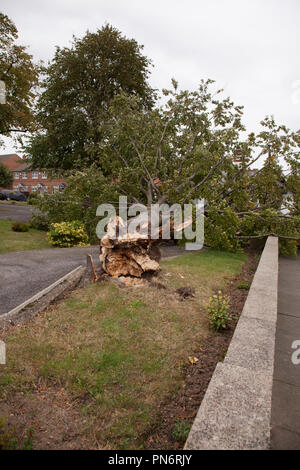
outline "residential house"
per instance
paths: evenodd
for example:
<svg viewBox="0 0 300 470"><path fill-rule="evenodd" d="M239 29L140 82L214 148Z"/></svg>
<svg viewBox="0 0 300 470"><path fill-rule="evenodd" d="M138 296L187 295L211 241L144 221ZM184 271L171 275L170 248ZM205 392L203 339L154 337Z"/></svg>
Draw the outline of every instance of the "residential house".
<svg viewBox="0 0 300 470"><path fill-rule="evenodd" d="M0 163L2 164L9 169L12 170L21 164L24 161L16 154L3 154L5 155L0 155ZM0 191L2 189L12 189L12 185L9 187L4 188L0 187Z"/></svg>
<svg viewBox="0 0 300 470"><path fill-rule="evenodd" d="M39 169L31 170L29 164L24 162L24 160L15 154L9 154L5 155L0 155L0 162L12 171L13 175L13 181L12 188L5 188L7 189L11 189L22 192L29 193L35 192L52 194L51 193L63 190L66 185L66 181L62 178L56 178L52 179L48 171Z"/></svg>
<svg viewBox="0 0 300 470"><path fill-rule="evenodd" d="M29 169L29 165L26 163L22 163L13 170L14 179L13 184L13 189L22 192L26 192L31 193L33 192L46 193L50 194L59 191L63 190L66 184L65 180L62 178L58 179L53 179L49 176L49 172L42 170L37 169L33 170Z"/></svg>

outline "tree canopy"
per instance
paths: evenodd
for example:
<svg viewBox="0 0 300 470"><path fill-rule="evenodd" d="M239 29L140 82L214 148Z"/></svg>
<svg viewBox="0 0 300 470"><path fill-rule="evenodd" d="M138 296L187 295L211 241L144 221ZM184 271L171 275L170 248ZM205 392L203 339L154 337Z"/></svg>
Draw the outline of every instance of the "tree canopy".
<svg viewBox="0 0 300 470"><path fill-rule="evenodd" d="M130 203L137 202L149 205L153 203L186 203L198 198L205 198L205 233L206 243L217 248L237 250L251 237L258 237L273 233L281 236L282 249L295 250L300 228L299 209L299 157L300 145L299 134L275 123L274 118L268 117L261 122L262 130L257 134L246 134L242 121L243 108L237 106L228 98L222 98L222 90L214 90L213 80L202 80L197 91L179 91L175 80L172 89L162 91L166 102L162 105L148 108L142 107L141 98L122 92L111 101L106 121L99 122L100 140L87 146L87 151L93 156L94 166L76 173L70 179L64 196L77 211L77 216L87 219L91 234L96 222L95 215L97 205L103 202L117 203L119 195L127 195ZM260 159L264 160L260 169L253 172L253 167ZM289 209L292 204L294 212L284 213L283 208ZM283 174L282 161L288 169L288 174ZM85 206L86 198L90 202Z"/></svg>
<svg viewBox="0 0 300 470"><path fill-rule="evenodd" d="M11 185L13 181L13 176L11 171L1 163L0 164L0 187L5 188L9 188Z"/></svg>
<svg viewBox="0 0 300 470"><path fill-rule="evenodd" d="M55 55L48 67L44 69L43 91L40 96L37 105L37 118L40 129L33 136L27 150L32 159L33 166L66 170L77 168L88 167L93 161L93 156L87 152L87 146L97 143L102 138L98 123L105 120L111 99L122 90L131 96L138 96L142 106L147 107L151 106L153 102L153 91L147 83L149 72L150 62L142 53L143 46L138 45L135 40L126 38L116 29L109 25L105 25L102 29L94 33L89 32L81 39L74 37L71 47L61 48L57 47Z"/></svg>
<svg viewBox="0 0 300 470"><path fill-rule="evenodd" d="M38 83L39 71L39 66L34 64L31 55L26 52L26 47L16 44L18 33L17 29L13 22L4 14L0 12L0 80L4 82L5 86L5 96L6 102L0 105L0 135L12 137L15 132L21 133L34 130L34 122L33 105L36 94L35 89Z"/></svg>

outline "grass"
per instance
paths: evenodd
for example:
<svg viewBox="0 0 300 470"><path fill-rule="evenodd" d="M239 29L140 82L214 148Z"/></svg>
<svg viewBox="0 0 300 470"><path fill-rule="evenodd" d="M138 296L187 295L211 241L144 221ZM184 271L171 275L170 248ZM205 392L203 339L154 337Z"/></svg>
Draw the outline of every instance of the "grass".
<svg viewBox="0 0 300 470"><path fill-rule="evenodd" d="M172 430L172 436L176 441L184 443L186 440L190 431L191 427L189 423L185 420L183 420L177 419Z"/></svg>
<svg viewBox="0 0 300 470"><path fill-rule="evenodd" d="M47 240L46 232L40 231L34 229L30 229L29 232L15 232L11 230L13 222L9 221L0 220L0 253L17 252L28 250L51 248L51 246Z"/></svg>
<svg viewBox="0 0 300 470"><path fill-rule="evenodd" d="M161 263L162 270L158 280L168 287L163 290L152 287L122 289L107 281L78 290L56 307L52 307L22 328L15 328L5 339L7 347L7 364L0 369L0 397L5 398L17 392L29 393L34 391L39 384L46 388L63 387L71 398L76 399L81 411L84 424L83 431L89 440L90 446L105 449L144 449L146 437L153 433L160 418L160 406L176 394L183 384L185 367L189 364L189 356L194 355L210 332L205 305L213 290L223 288L227 280L239 271L246 258L244 254L233 254L207 250L198 254L181 256ZM195 299L182 301L174 295L174 288L187 285L196 289ZM173 432L180 437L188 431L181 422Z"/></svg>
<svg viewBox="0 0 300 470"><path fill-rule="evenodd" d="M4 200L0 200L0 204L4 204L8 205L6 204L13 205L28 205L26 201L20 201Z"/></svg>

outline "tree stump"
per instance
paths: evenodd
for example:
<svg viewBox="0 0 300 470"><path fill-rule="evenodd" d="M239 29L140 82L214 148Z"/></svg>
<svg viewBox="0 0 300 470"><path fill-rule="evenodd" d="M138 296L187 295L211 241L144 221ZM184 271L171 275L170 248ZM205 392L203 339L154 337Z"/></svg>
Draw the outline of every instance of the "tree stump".
<svg viewBox="0 0 300 470"><path fill-rule="evenodd" d="M159 263L160 255L159 248L153 245L159 240L152 240L143 234L137 232L129 233L123 230L122 235L116 236L116 232L121 225L124 230L124 223L121 218L117 217L109 222L106 235L100 240L100 260L104 271L109 275L113 277L128 276L139 278L145 273L157 273L160 269Z"/></svg>

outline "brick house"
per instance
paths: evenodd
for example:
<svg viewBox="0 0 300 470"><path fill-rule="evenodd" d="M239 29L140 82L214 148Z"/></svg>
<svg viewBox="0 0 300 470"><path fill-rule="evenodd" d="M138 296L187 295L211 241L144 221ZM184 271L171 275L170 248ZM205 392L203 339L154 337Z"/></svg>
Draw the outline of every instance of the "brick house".
<svg viewBox="0 0 300 470"><path fill-rule="evenodd" d="M8 154L6 155L0 155L0 162L12 171L13 175L13 181L12 188L6 188L22 192L26 192L30 193L35 192L52 194L51 193L63 190L67 182L62 178L53 179L49 178L47 171L38 169L34 170L29 169L29 164L24 162L24 160L15 154Z"/></svg>
<svg viewBox="0 0 300 470"><path fill-rule="evenodd" d="M26 192L30 193L34 192L45 193L51 194L52 193L63 190L66 184L65 179L49 179L47 171L42 171L38 169L34 170L30 170L28 164L24 163L15 168L13 171L13 175L14 179L13 184L13 189L22 192Z"/></svg>
<svg viewBox="0 0 300 470"><path fill-rule="evenodd" d="M0 163L4 165L7 168L11 170L13 170L20 165L23 161L17 154L3 154L5 155L0 155ZM12 189L12 184L10 187L4 188L0 187L0 191L2 189Z"/></svg>

